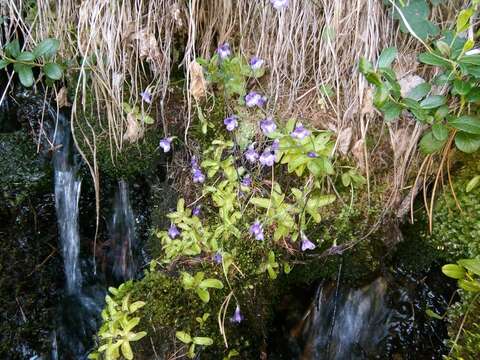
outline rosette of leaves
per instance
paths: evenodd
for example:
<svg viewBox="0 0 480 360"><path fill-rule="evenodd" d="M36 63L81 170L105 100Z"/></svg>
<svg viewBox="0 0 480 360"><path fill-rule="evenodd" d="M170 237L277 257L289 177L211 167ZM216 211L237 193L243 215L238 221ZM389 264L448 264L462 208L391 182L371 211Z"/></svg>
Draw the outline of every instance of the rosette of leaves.
<svg viewBox="0 0 480 360"><path fill-rule="evenodd" d="M110 293L115 297L113 298L109 295L106 296L106 307L101 314L103 320L103 324L98 332L98 336L100 340L100 345L97 350L88 356L89 359L97 359L114 360L119 359L122 355L125 359L130 360L134 358L130 343L141 339L147 334L145 331L137 332L133 331L140 321L140 317L132 317L133 314L146 304L141 301L130 303L130 294L125 295L122 289L109 288Z"/></svg>
<svg viewBox="0 0 480 360"><path fill-rule="evenodd" d="M221 281L217 279L209 278L204 280L205 274L202 272L198 272L193 276L186 272L182 272L182 284L185 290L192 290L196 292L196 293L203 302L208 303L210 299L210 294L208 290L212 288L218 289L222 289L223 285Z"/></svg>
<svg viewBox="0 0 480 360"><path fill-rule="evenodd" d="M408 111L418 121L423 124L428 125L429 129L424 135L420 143L420 148L423 153L430 154L440 151L448 144L454 143L459 150L466 153L476 152L480 147L480 56L474 48L475 44L473 40L465 38L463 34L468 27L473 12L470 8L461 11L457 18L456 31L446 31L427 51L418 56L419 61L428 66L434 67L438 74L429 82L424 82L416 86L406 94L402 94L400 85L391 66L397 55L397 49L392 47L384 49L379 57L376 68L367 59L361 58L359 66L360 72L365 75L367 81L375 87L373 103L382 113L386 121L392 121L399 117L402 111ZM434 90L434 86L445 91L440 92Z"/></svg>
<svg viewBox="0 0 480 360"><path fill-rule="evenodd" d="M149 125L154 124L154 119L143 111L143 108L142 110L137 106L131 106L127 103L122 103L122 107L124 111L127 115L132 114L134 118L138 121L143 122Z"/></svg>
<svg viewBox="0 0 480 360"><path fill-rule="evenodd" d="M234 95L238 95L240 104L244 102L244 97L246 93L247 82L248 78L259 78L264 75L265 69L262 67L258 69L254 70L248 64L243 57L237 55L226 59L220 60L218 54L216 54L209 60L201 58L197 58L197 62L204 68L206 80L210 83L216 84L220 89L225 91L227 97L231 97Z"/></svg>
<svg viewBox="0 0 480 360"><path fill-rule="evenodd" d="M186 345L189 345L189 349L187 354L189 358L194 358L195 356L195 349L197 345L200 346L209 346L213 344L213 340L211 338L207 337L192 337L189 333L182 331L177 331L176 334L176 338Z"/></svg>
<svg viewBox="0 0 480 360"><path fill-rule="evenodd" d="M5 68L12 63L14 71L18 74L21 84L26 87L31 87L34 82L34 78L33 69L36 68L40 69L41 73L45 75L49 81L53 81L60 80L63 75L63 69L61 65L53 61L60 44L59 40L51 38L47 38L41 42L31 51L22 51L18 40L14 40L6 44L3 49L4 53L0 60L0 70Z"/></svg>

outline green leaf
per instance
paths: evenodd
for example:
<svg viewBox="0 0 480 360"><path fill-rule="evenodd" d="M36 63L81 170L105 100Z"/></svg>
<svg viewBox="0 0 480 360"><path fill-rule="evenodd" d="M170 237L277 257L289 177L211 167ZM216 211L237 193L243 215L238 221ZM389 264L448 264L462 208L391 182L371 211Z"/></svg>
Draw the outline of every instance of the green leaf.
<svg viewBox="0 0 480 360"><path fill-rule="evenodd" d="M461 11L460 12L457 18L456 27L457 34L463 32L467 30L469 26L469 21L474 12L473 8L468 8Z"/></svg>
<svg viewBox="0 0 480 360"><path fill-rule="evenodd" d="M388 122L394 121L396 119L400 116L402 109L402 107L397 104L394 103L389 101L385 105L380 108L384 116L384 120Z"/></svg>
<svg viewBox="0 0 480 360"><path fill-rule="evenodd" d="M440 55L429 52L425 53L421 53L419 56L419 61L423 63L428 65L439 66L445 68L449 68L451 65L449 61L445 59L441 56Z"/></svg>
<svg viewBox="0 0 480 360"><path fill-rule="evenodd" d="M378 68L387 68L391 66L397 55L397 51L396 47L389 47L384 49L383 49L378 60Z"/></svg>
<svg viewBox="0 0 480 360"><path fill-rule="evenodd" d="M423 110L424 109L433 109L441 106L445 104L446 102L446 98L445 96L437 95L432 95L434 96L429 96L419 103Z"/></svg>
<svg viewBox="0 0 480 360"><path fill-rule="evenodd" d="M21 84L26 87L30 87L32 86L34 81L33 72L31 67L27 65L19 63L15 63L14 66L14 70L18 73Z"/></svg>
<svg viewBox="0 0 480 360"><path fill-rule="evenodd" d="M480 88L476 87L474 87L468 94L466 98L467 101L476 103L480 102Z"/></svg>
<svg viewBox="0 0 480 360"><path fill-rule="evenodd" d="M216 279L208 279L204 280L198 285L202 288L211 288L222 289L223 287L223 285L221 281Z"/></svg>
<svg viewBox="0 0 480 360"><path fill-rule="evenodd" d="M10 62L6 60L2 59L0 59L0 70L5 69L3 68L7 67Z"/></svg>
<svg viewBox="0 0 480 360"><path fill-rule="evenodd" d="M458 279L463 279L465 275L465 271L464 268L458 265L454 264L447 264L442 267L442 272L447 276L451 278Z"/></svg>
<svg viewBox="0 0 480 360"><path fill-rule="evenodd" d="M150 116L148 115L144 115L142 118L144 123L150 125L155 123L154 119Z"/></svg>
<svg viewBox="0 0 480 360"><path fill-rule="evenodd" d="M455 136L455 144L458 149L463 152L468 153L472 153L476 151L480 148L480 137L461 131L459 131Z"/></svg>
<svg viewBox="0 0 480 360"><path fill-rule="evenodd" d="M137 341L141 339L147 335L148 334L144 331L140 332L137 333L133 334L132 334L128 336L129 341Z"/></svg>
<svg viewBox="0 0 480 360"><path fill-rule="evenodd" d="M186 344L188 344L192 342L192 338L191 337L188 333L181 331L177 331L176 334L176 338L180 340L182 342Z"/></svg>
<svg viewBox="0 0 480 360"><path fill-rule="evenodd" d="M62 68L57 64L55 63L48 63L43 67L43 71L47 77L53 80L60 80L62 76L63 72Z"/></svg>
<svg viewBox="0 0 480 360"><path fill-rule="evenodd" d="M440 123L439 123L432 125L432 132L434 136L437 140L442 141L446 140L448 136L448 130L446 126Z"/></svg>
<svg viewBox="0 0 480 360"><path fill-rule="evenodd" d="M436 42L436 46L438 50L443 56L448 57L449 57L450 51L451 50L450 47L445 41L440 40Z"/></svg>
<svg viewBox="0 0 480 360"><path fill-rule="evenodd" d="M213 344L213 340L211 338L207 337L195 337L194 336L193 341L196 345L209 346Z"/></svg>
<svg viewBox="0 0 480 360"><path fill-rule="evenodd" d="M476 65L480 65L480 55L478 54L474 54L476 55L465 55L460 58L459 61L460 64Z"/></svg>
<svg viewBox="0 0 480 360"><path fill-rule="evenodd" d="M480 175L476 175L478 176L473 177L468 183L466 187L466 191L467 193L471 191L477 187L480 183Z"/></svg>
<svg viewBox="0 0 480 360"><path fill-rule="evenodd" d="M419 145L422 152L422 153L427 154L431 154L436 152L443 148L445 141L441 141L435 138L432 131L428 131L422 138Z"/></svg>
<svg viewBox="0 0 480 360"><path fill-rule="evenodd" d="M435 319L442 320L443 320L443 317L437 314L433 311L430 309L428 309L425 311L427 315L428 316Z"/></svg>
<svg viewBox="0 0 480 360"><path fill-rule="evenodd" d="M133 313L145 305L145 302L141 301L137 301L133 303L129 306L129 309L130 313Z"/></svg>
<svg viewBox="0 0 480 360"><path fill-rule="evenodd" d="M209 292L206 290L199 287L197 287L196 290L196 292L199 297L204 303L208 303L210 298Z"/></svg>
<svg viewBox="0 0 480 360"><path fill-rule="evenodd" d="M373 71L373 67L372 65L366 58L362 57L361 57L359 61L359 71L363 74L365 75Z"/></svg>
<svg viewBox="0 0 480 360"><path fill-rule="evenodd" d="M419 101L429 93L431 89L431 85L429 83L425 82L416 86L412 89L410 90L406 96L406 97L414 100Z"/></svg>
<svg viewBox="0 0 480 360"><path fill-rule="evenodd" d="M480 135L480 119L476 117L465 115L449 121L449 125L457 129L465 132L471 134L476 134Z"/></svg>
<svg viewBox="0 0 480 360"><path fill-rule="evenodd" d="M21 52L16 59L18 61L26 62L30 62L34 61L35 57L33 53L26 51L25 52Z"/></svg>
<svg viewBox="0 0 480 360"><path fill-rule="evenodd" d="M250 201L252 204L258 206L258 207L267 208L270 206L271 202L269 198L265 198L253 197Z"/></svg>
<svg viewBox="0 0 480 360"><path fill-rule="evenodd" d="M456 79L453 84L453 89L456 94L463 96L467 95L472 88L472 86L471 84L467 82L462 80Z"/></svg>
<svg viewBox="0 0 480 360"><path fill-rule="evenodd" d="M60 45L60 44L59 40L52 38L47 38L38 44L33 51L33 55L34 54L36 58L43 56L50 56L55 54L58 49Z"/></svg>
<svg viewBox="0 0 480 360"><path fill-rule="evenodd" d="M121 346L121 350L124 357L128 360L132 360L133 358L133 353L130 345L128 341L124 341Z"/></svg>
<svg viewBox="0 0 480 360"><path fill-rule="evenodd" d="M21 50L20 49L20 45L18 40L17 39L5 45L5 50L6 54L10 57L17 58L19 55Z"/></svg>
<svg viewBox="0 0 480 360"><path fill-rule="evenodd" d="M463 259L458 261L458 264L462 266L468 270L469 271L475 274L480 276L480 260L478 259Z"/></svg>
<svg viewBox="0 0 480 360"><path fill-rule="evenodd" d="M459 287L469 292L479 292L480 290L480 283L477 281L468 281L464 279L459 279L458 282Z"/></svg>

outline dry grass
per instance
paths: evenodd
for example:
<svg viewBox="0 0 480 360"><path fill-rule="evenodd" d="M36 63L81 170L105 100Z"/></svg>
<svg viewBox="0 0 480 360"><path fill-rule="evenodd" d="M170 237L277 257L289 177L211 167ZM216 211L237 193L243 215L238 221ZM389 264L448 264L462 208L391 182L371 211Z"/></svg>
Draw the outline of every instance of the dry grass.
<svg viewBox="0 0 480 360"><path fill-rule="evenodd" d="M175 36L183 41L176 50L185 56L180 60L188 80L189 64L197 56L210 56L220 42L229 41L235 49L248 57L255 55L265 59L270 70L268 81L257 84L270 96L269 111L280 116L297 116L309 120L317 128L332 128L339 134L337 148L342 155L354 158L369 179L368 194L372 191L370 184L382 182L390 185L384 195L385 213L398 208L412 184L406 182L414 177L422 160L415 148L423 129L413 120L407 117L387 126L373 109L367 83L357 70L358 59L362 56L374 61L385 46L397 46L401 55L396 69L403 75L418 73L415 54L423 45L411 36L402 35L381 0L291 0L288 9L279 12L272 7L269 0L154 0L109 1L37 0L37 10L26 19L26 8L22 0L7 0L2 9L12 20L12 28L23 33L27 47L46 37L56 37L62 40L61 58L81 58L80 66L70 71L79 73L73 107L72 129L78 128L75 138L84 137L82 152L95 154L95 143L99 127L108 134L113 162L117 152L121 152L128 123L121 107L122 102L141 104L139 93L148 87L154 95L157 108L145 110L157 113L157 118L168 134L164 106L172 67ZM381 179L373 179L378 172L374 164L383 163L385 158L385 144L368 146L368 138L378 139L379 134L388 134L389 151L394 154L388 158L388 172L381 170ZM435 19L444 25L451 21L452 10L462 5L462 1L451 1L434 11ZM94 161L89 163L92 174L98 180L98 170L94 156L84 156ZM192 114L194 99L186 92L187 113ZM324 85L333 88L334 96L328 97L320 90ZM192 119L190 115L184 120L187 131Z"/></svg>

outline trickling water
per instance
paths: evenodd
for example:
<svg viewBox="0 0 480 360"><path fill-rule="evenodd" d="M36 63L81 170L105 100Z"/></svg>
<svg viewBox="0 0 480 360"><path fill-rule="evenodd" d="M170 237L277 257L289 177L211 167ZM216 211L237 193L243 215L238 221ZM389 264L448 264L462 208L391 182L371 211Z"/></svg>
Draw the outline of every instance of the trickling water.
<svg viewBox="0 0 480 360"><path fill-rule="evenodd" d="M64 116L60 114L58 118L58 125L54 143L59 149L55 151L54 158L55 198L56 210L64 263L64 267L66 279L66 287L69 294L77 293L81 290L82 278L79 263L80 240L78 219L79 211L79 202L81 182L77 176L77 167L71 154L70 145L71 136L68 127L68 123Z"/></svg>
<svg viewBox="0 0 480 360"><path fill-rule="evenodd" d="M322 287L318 290L315 301L310 310L308 321L304 329L304 334L307 345L304 350L301 359L341 360L346 359L370 359L378 355L382 348L381 344L387 336L390 328L391 311L385 301L387 286L384 279L380 278L364 288L337 291L335 287L327 289Z"/></svg>
<svg viewBox="0 0 480 360"><path fill-rule="evenodd" d="M111 239L112 267L112 274L116 280L123 281L133 278L136 272L136 266L133 255L133 248L136 244L135 223L134 214L130 203L129 196L128 185L126 181L120 180L118 183L118 188L115 195L114 206L110 232Z"/></svg>

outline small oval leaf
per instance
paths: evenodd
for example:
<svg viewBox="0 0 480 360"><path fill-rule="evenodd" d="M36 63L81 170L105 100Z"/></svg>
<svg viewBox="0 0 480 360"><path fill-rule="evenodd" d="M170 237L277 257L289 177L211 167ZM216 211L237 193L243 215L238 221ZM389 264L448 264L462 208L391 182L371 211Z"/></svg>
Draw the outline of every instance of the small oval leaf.
<svg viewBox="0 0 480 360"><path fill-rule="evenodd" d="M60 80L62 76L63 72L62 68L57 64L53 63L47 63L43 68L45 75L49 78L53 80Z"/></svg>

